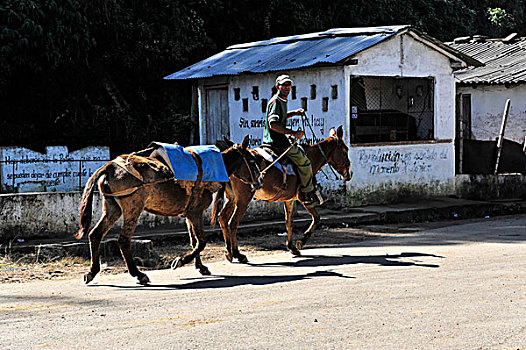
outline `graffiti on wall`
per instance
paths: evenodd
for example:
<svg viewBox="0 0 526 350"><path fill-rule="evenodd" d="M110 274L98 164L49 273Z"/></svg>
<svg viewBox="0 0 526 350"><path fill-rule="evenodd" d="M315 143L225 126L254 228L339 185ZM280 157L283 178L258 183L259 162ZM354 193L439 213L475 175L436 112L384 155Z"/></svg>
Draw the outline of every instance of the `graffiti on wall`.
<svg viewBox="0 0 526 350"><path fill-rule="evenodd" d="M305 139L301 142L313 143L325 138L326 136L326 121L325 117L319 117L309 116L308 120L310 128L306 122L304 123L300 117L292 117L287 120L287 127L293 130L304 129L306 133ZM245 116L241 116L234 128L234 137L241 139L247 134L250 136L250 147L256 147L261 145L265 120L265 116L259 117L261 118L251 119ZM315 135L312 135L311 128L314 130Z"/></svg>
<svg viewBox="0 0 526 350"><path fill-rule="evenodd" d="M444 161L447 162L451 156L448 148L442 147L438 149L433 148L400 150L383 148L367 150L363 149L357 152L357 165L352 164L363 170L369 175L375 176L399 174L419 174L430 173L436 170Z"/></svg>
<svg viewBox="0 0 526 350"><path fill-rule="evenodd" d="M108 147L89 147L69 153L66 146L51 146L46 148L46 154L19 147L0 147L0 188L2 193L9 192L17 193L45 191L49 192L81 190L87 180L97 169L108 161L110 156Z"/></svg>

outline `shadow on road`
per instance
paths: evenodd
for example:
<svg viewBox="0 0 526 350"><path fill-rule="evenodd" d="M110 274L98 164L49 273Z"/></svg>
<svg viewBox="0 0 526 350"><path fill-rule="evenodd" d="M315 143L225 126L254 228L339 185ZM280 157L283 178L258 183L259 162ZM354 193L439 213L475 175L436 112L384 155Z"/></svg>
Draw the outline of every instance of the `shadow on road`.
<svg viewBox="0 0 526 350"><path fill-rule="evenodd" d="M396 259L405 258L431 257L440 258L444 258L444 257L432 254L408 252L394 255L383 255L357 256L345 255L335 256L313 255L301 255L301 260L290 262L276 262L255 264L249 263L252 266L272 266L301 267L311 267L332 266L358 264L370 264L382 266L415 266L433 268L438 268L440 265L420 263L422 261L400 261Z"/></svg>
<svg viewBox="0 0 526 350"><path fill-rule="evenodd" d="M125 289L131 289L152 291L153 290L165 291L169 290L202 289L227 288L248 285L267 285L297 281L321 277L335 277L352 279L356 277L347 276L331 271L317 271L312 273L297 275L276 275L268 276L264 275L242 276L220 275L215 275L204 277L180 279L183 281L191 281L183 284L156 284L129 286L105 284L97 284L89 285L89 287L109 287Z"/></svg>
<svg viewBox="0 0 526 350"><path fill-rule="evenodd" d="M181 279L182 282L189 281L189 282L178 284L152 284L145 286L138 285L134 286L127 286L104 284L93 284L89 287L110 287L126 289L147 290L170 290L227 288L246 285L267 285L297 281L321 277L356 278L351 276L346 276L336 272L328 270L323 270L306 274L294 275L259 275L245 276L215 275L203 277ZM394 255L348 256L350 255L336 256L308 255L301 256L300 260L295 261L260 263L249 263L248 266L261 267L317 267L338 266L356 264L370 264L382 266L414 266L432 268L438 268L440 265L423 263L415 258L429 257L442 258L444 257L432 254L409 252ZM401 261L398 259L414 259L411 261Z"/></svg>

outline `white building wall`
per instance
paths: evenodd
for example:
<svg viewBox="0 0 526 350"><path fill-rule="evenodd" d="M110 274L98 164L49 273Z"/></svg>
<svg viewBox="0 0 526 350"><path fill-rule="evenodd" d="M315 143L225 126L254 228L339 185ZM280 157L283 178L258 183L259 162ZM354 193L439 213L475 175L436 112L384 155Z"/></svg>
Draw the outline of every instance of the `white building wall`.
<svg viewBox="0 0 526 350"><path fill-rule="evenodd" d="M352 181L348 184L347 193L347 202L355 204L361 204L384 201L409 195L443 195L453 193L455 189L454 162L454 149L449 141L441 142L427 142L422 143L391 145L387 144L381 145L353 146L350 152L350 158L354 173Z"/></svg>
<svg viewBox="0 0 526 350"><path fill-rule="evenodd" d="M499 135L505 104L507 99L511 99L511 106L507 121L505 132L505 138L521 143L523 142L526 135L526 84L513 85L508 88L502 85L486 86L479 85L477 88L469 87L458 87L457 92L463 94L470 94L472 111L471 116L473 138L477 140L495 140Z"/></svg>
<svg viewBox="0 0 526 350"><path fill-rule="evenodd" d="M345 102L345 90L343 68L312 68L308 70L298 70L288 72L296 87L296 100L289 94L288 109L293 110L301 107L301 98L307 98L307 109L306 113L317 138L327 138L330 128L345 124L346 117ZM259 146L261 143L266 112L262 110L262 99L270 100L276 77L282 73L267 73L258 75L242 75L232 77L229 84L229 97L230 127L232 140L240 142L245 135L249 134L251 139L251 147ZM294 117L289 119L292 129L302 127L301 117ZM338 85L338 99L331 99L331 85ZM254 100L251 93L253 85L259 87L259 100ZM329 98L328 111L322 112L322 100L325 96ZM248 112L243 112L242 98L248 98L249 105ZM310 90L312 84L316 85L316 99L310 99ZM234 88L240 88L240 99L236 101L234 97ZM307 126L306 129L307 138L312 138L312 134Z"/></svg>
<svg viewBox="0 0 526 350"><path fill-rule="evenodd" d="M70 152L66 146L46 146L46 153L41 153L22 147L8 146L10 147L0 147L0 192L9 193L48 192L56 192L77 191L82 189L91 175L100 167L110 160L110 154L109 147L99 146L92 146Z"/></svg>
<svg viewBox="0 0 526 350"><path fill-rule="evenodd" d="M415 40L407 35L403 35L383 42L355 56L359 64L346 67L346 76L350 77L352 75L400 77L417 77L434 78L435 82L435 97L434 104L435 118L434 133L435 139L454 139L455 135L455 82L450 65L449 58Z"/></svg>
<svg viewBox="0 0 526 350"><path fill-rule="evenodd" d="M348 145L348 119L347 82L344 75L343 67L330 68L311 68L307 70L298 70L286 72L269 73L258 75L244 75L232 77L229 86L229 103L231 132L232 140L240 140L249 133L251 140L251 147L256 147L260 145L262 140L264 120L266 114L261 107L261 99L265 98L270 101L276 77L283 73L289 74L296 87L296 100L289 94L288 109L292 110L301 108L301 98L307 98L307 109L306 113L316 138L323 139L328 137L330 129L342 125L344 129L344 136ZM327 166L317 176L317 181L322 187L326 195L345 192L345 184L342 180L338 180ZM304 127L300 117L289 118L290 127L295 129ZM253 86L259 86L259 100L254 100L251 94ZM242 98L249 98L249 112L243 112ZM332 199L335 205L344 205L345 196L341 196ZM328 97L328 109L325 113L322 109L322 101L323 97ZM234 88L240 88L241 97L237 102L234 98ZM314 100L310 98L311 85L316 85L316 96ZM336 99L332 99L332 89L333 85L337 86L338 94ZM305 125L306 137L312 139L313 135L309 127Z"/></svg>
<svg viewBox="0 0 526 350"><path fill-rule="evenodd" d="M450 65L449 58L407 36L403 35L381 43L357 55L358 65L346 66L346 76L349 80L351 75L359 76L422 77L434 79L434 110L435 116L434 131L435 141L385 143L373 145L354 145L349 152L354 173L353 180L347 184L347 202L353 204L362 204L372 202L380 202L389 198L395 199L397 193L403 192L407 195L445 195L454 193L455 165L454 150L455 122L455 83Z"/></svg>
<svg viewBox="0 0 526 350"><path fill-rule="evenodd" d="M239 143L247 133L251 137L251 148L260 145L263 133L263 122L265 114L261 106L262 98L270 99L276 76L283 73L290 74L296 88L296 99L289 99L288 110L300 108L302 96L308 99L307 114L318 137L326 138L331 127L343 125L345 142L349 145L350 105L350 79L351 75L399 77L432 78L434 82L434 141L377 144L373 145L353 145L349 151L354 174L354 179L346 184L335 180L329 169L324 169L331 179L327 180L323 174L318 174L317 178L325 190L325 194L339 204L353 204L368 203L366 193L378 193L403 189L405 193L428 195L444 195L454 193L455 162L454 155L455 121L455 83L449 58L408 36L402 35L378 44L355 56L359 62L355 65L337 66L322 68L312 67L284 72L239 75L228 78L228 97L231 139ZM316 85L317 95L315 100L310 100L310 87L312 83ZM338 85L338 99L331 99L331 85ZM329 97L329 107L327 112L322 111L322 97ZM254 100L251 93L253 85L259 87L259 100ZM291 118L293 129L301 125L300 118ZM243 112L243 98L248 98L248 112ZM240 88L240 100L234 99L234 88ZM382 156L391 153L396 157ZM307 137L313 137L307 129ZM347 196L339 195L347 191ZM377 202L382 199L373 199Z"/></svg>

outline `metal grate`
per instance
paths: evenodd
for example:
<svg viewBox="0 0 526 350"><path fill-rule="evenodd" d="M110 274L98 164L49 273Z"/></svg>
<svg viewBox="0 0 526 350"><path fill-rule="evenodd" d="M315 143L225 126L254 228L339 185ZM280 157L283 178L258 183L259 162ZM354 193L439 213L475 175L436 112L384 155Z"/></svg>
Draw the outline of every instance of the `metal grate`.
<svg viewBox="0 0 526 350"><path fill-rule="evenodd" d="M430 78L404 78L357 76L351 78L351 123L353 127L351 131L351 141L356 143L375 142L385 142L423 140L434 139L434 80Z"/></svg>

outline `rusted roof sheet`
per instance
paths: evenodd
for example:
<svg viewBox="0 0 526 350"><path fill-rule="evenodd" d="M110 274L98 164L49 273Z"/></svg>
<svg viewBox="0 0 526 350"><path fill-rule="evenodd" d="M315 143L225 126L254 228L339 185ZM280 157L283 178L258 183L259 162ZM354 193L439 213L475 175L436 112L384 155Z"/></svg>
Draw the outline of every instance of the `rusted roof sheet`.
<svg viewBox="0 0 526 350"><path fill-rule="evenodd" d="M526 38L520 38L516 41L512 41L508 42L497 39L488 39L481 41L473 40L469 42L459 43L447 43L451 47L484 63L485 65L481 67L464 69L456 72L455 77L460 84L513 84L526 82Z"/></svg>
<svg viewBox="0 0 526 350"><path fill-rule="evenodd" d="M216 76L236 75L242 73L258 73L288 70L326 64L343 64L354 55L406 30L410 30L416 33L409 25L354 28L338 28L322 32L275 38L263 41L234 45L219 53L181 70L165 77L165 79L187 79L206 78ZM469 63L474 60L437 41L433 45L438 45L445 52L458 58ZM430 39L421 34L426 41Z"/></svg>

